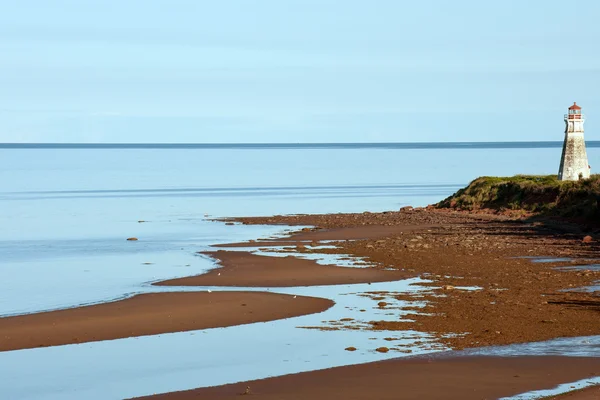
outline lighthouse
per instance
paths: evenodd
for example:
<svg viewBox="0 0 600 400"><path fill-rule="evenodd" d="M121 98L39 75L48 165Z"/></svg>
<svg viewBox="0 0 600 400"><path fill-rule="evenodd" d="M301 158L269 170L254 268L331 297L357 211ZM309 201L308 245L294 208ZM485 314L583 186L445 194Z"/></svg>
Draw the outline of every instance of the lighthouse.
<svg viewBox="0 0 600 400"><path fill-rule="evenodd" d="M559 180L566 181L576 181L582 179L590 178L590 168L587 157L584 138L584 129L583 127L585 119L580 106L575 103L568 108L568 114L565 114L564 119L566 126L565 135L558 177Z"/></svg>

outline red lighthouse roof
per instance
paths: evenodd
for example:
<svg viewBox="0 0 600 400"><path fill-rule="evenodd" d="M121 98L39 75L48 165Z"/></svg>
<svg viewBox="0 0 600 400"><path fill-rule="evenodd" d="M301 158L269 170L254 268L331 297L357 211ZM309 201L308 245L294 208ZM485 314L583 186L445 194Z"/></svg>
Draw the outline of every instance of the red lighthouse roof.
<svg viewBox="0 0 600 400"><path fill-rule="evenodd" d="M576 103L575 101L573 105L569 107L569 110L581 110L581 107L576 104Z"/></svg>

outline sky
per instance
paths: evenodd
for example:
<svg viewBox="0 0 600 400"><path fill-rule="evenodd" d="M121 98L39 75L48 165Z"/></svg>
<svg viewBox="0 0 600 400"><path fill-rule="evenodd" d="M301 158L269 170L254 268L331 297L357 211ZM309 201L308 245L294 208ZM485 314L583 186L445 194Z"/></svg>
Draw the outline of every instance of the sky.
<svg viewBox="0 0 600 400"><path fill-rule="evenodd" d="M445 0L221 0L0 0L0 142L142 143L321 142L535 141L563 139L564 129L563 115L574 100L584 108L587 140L600 140L600 54L597 50L600 39L600 1L526 0L517 1Z"/></svg>

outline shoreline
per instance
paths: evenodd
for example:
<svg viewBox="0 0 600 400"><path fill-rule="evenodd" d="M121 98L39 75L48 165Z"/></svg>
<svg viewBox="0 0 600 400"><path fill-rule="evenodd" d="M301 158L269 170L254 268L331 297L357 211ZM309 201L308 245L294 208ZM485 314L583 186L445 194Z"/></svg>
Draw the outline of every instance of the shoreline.
<svg viewBox="0 0 600 400"><path fill-rule="evenodd" d="M122 300L68 309L0 318L0 352L25 349L137 337L224 327L260 322L266 322L321 312L333 306L334 302L328 299L262 292L226 291L228 292L181 292L141 294Z"/></svg>
<svg viewBox="0 0 600 400"><path fill-rule="evenodd" d="M365 259L369 262L410 273L432 281L429 293L417 299L428 303L424 309L417 309L412 322L369 321L372 330L415 330L435 333L441 342L454 349L542 341L560 337L600 335L597 313L600 309L600 299L592 292L582 292L575 289L597 285L600 280L600 269L592 265L599 262L600 244L597 239L584 243L585 232L577 231L576 226L557 226L551 222L544 224L536 220L513 219L503 215L476 214L425 209L410 209L398 212L350 214L297 215L287 216L234 218L228 220L244 224L271 224L312 225L312 235L320 235L334 241L337 249L320 249L319 253L348 255ZM352 231L355 238L364 227L363 239L335 241L331 232ZM371 296L385 300L385 296L411 301L414 297L396 293L378 293ZM367 238L367 232L376 232L382 228L394 234ZM304 238L307 232L291 233L290 238ZM257 241L252 243L266 248L271 241ZM296 248L292 251L299 253L310 252L310 248ZM551 259L542 262L535 262L535 257ZM349 329L355 326L347 323L342 325Z"/></svg>
<svg viewBox="0 0 600 400"><path fill-rule="evenodd" d="M321 265L314 261L291 256L287 257L281 257L257 255L244 251L226 251L221 250L213 252L202 252L217 261L219 267L211 270L204 274L162 281L154 283L155 286L208 286L231 287L267 287L271 288L286 287L332 285L395 281L415 276L402 271L390 271L372 268L362 268L342 267L331 265Z"/></svg>
<svg viewBox="0 0 600 400"><path fill-rule="evenodd" d="M164 399L175 400L198 399L212 399L217 400L236 399L243 394L257 395L262 399L273 399L298 400L310 398L314 400L340 398L355 400L371 398L380 400L415 399L479 400L506 397L541 389L551 389L558 385L590 377L600 373L600 365L595 358L544 356L515 357L463 356L422 356L396 359L308 372L218 386L137 398L140 399Z"/></svg>
<svg viewBox="0 0 600 400"><path fill-rule="evenodd" d="M410 302L427 302L425 309L409 305L403 309L416 311L407 321L364 321L367 326L357 326L355 321L322 321L335 324L335 329L361 329L390 332L411 330L435 334L439 342L454 349L542 341L559 337L600 335L597 319L600 303L596 294L562 290L590 286L600 279L600 271L584 267L597 261L594 257L600 248L596 237L590 242L582 242L583 233L575 229L542 224L538 221L512 219L506 216L414 209L397 212L346 214L302 215L227 219L244 224L263 224L297 226L312 226L279 238L215 245L216 250L202 253L220 261L218 267L200 275L155 282L155 286L288 287L397 281L411 277L420 277L429 281L427 293L365 292L372 299L374 307L387 297ZM144 294L116 302L21 316L0 318L0 330L8 336L29 338L14 348L0 346L2 351L204 329L267 321L321 312L333 305L332 300L259 292L177 292ZM320 253L364 258L373 265L363 268L320 265L315 261L296 257L305 253ZM250 382L268 382L266 389L279 387L278 382L290 379L308 390L320 390L320 371L305 373ZM202 299L196 305L212 304L216 308L198 325L190 324L190 316L200 318L188 301L177 301L167 304L164 299L190 296ZM486 357L486 366L507 384L501 367L516 357ZM331 368L332 375L355 367L377 380L374 369L381 370L377 363ZM53 318L66 314L72 326L52 338ZM146 296L154 296L156 301L123 312L122 304ZM533 373L546 366L537 357L517 357L523 363L534 363L523 374ZM440 368L439 376L425 368L422 372L429 379L447 379L452 376L452 368ZM555 381L533 380L519 387L522 392L542 388ZM268 249L274 247L285 256L256 255L240 248ZM226 391L209 398L228 398L240 384L218 387ZM560 374L560 384L587 377L581 369L578 376ZM554 357L575 366L586 365L584 358ZM256 297L251 316L240 310L247 299ZM465 367L463 372L468 377L477 375L481 366L476 363ZM374 380L376 386L396 394L399 389ZM557 258L548 262L535 262L524 256ZM275 392L292 400L300 392ZM214 388L195 389L194 394L211 393ZM100 312L96 321L82 323L95 312ZM298 303L305 300L310 303L299 311ZM131 320L132 316L144 315L145 321ZM177 398L182 393L174 392L163 396ZM220 304L213 303L219 296L224 298ZM273 295L282 299L273 305ZM112 308L105 316L99 310ZM80 314L75 318L68 317L68 313ZM346 397L351 399L354 391L349 391ZM314 328L328 330L329 325ZM319 396L308 391L305 396ZM320 248L323 243L334 247ZM155 322L167 320L159 326Z"/></svg>
<svg viewBox="0 0 600 400"><path fill-rule="evenodd" d="M596 400L600 398L600 385L595 385L589 387L565 393L560 395L547 397L544 399L548 400L553 399L560 400L564 399L573 400Z"/></svg>
<svg viewBox="0 0 600 400"><path fill-rule="evenodd" d="M290 253L312 253L304 244L319 245L326 241L338 248L314 250L326 254L345 254L366 259L376 265L383 265L431 280L431 293L417 296L394 293L370 293L374 300L391 296L396 299L428 302L427 306L411 316L411 321L370 321L367 329L389 331L413 330L434 333L440 342L455 349L544 341L560 337L600 335L600 327L597 320L600 302L595 294L567 290L593 285L600 277L600 271L585 266L596 262L599 246L596 238L583 244L584 233L575 226L518 219L503 215L440 211L424 209L409 209L399 212L348 214L302 215L227 219L236 223L299 226L313 226L281 238L217 245L220 260L231 258L237 251L222 251L227 248L242 247L264 248L288 246ZM207 395L211 398L234 398L248 386L265 383L267 392L260 394L264 397L293 399L308 396L319 398L322 378L306 378L356 368L366 368L361 374L372 374L376 364L360 364L355 366L334 368L328 372L316 371L237 384L166 394L159 398L189 398ZM561 383L566 383L591 376L581 370L581 375L567 377L562 374L560 380L553 382L530 381L513 394L542 389ZM343 372L339 372L344 383L331 384L348 399L365 388L361 385L351 384ZM384 388L380 398L397 390L388 381L370 384L368 391L378 386ZM515 359L515 357L494 357L489 369ZM336 321L336 329L366 329L341 321ZM481 365L464 371L467 377L479 375ZM516 357L527 364L541 358L537 357ZM308 392L280 389L288 387L307 387ZM583 359L564 357L561 361L577 363ZM600 366L598 359L592 357L589 361L595 367ZM531 369L537 372L546 365L541 363ZM535 257L551 259L544 262L535 262ZM445 391L427 393L434 398ZM450 370L440 380L453 376ZM362 392L361 398L369 397L372 393ZM435 380L429 371L423 371L430 379ZM463 393L454 398L467 398ZM322 398L335 395L327 392Z"/></svg>

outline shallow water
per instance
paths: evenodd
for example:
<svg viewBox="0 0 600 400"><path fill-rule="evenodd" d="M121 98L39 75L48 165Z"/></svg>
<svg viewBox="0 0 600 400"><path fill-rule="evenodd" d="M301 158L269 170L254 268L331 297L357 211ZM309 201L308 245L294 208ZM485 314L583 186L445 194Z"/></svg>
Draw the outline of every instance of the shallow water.
<svg viewBox="0 0 600 400"><path fill-rule="evenodd" d="M284 227L228 225L207 221L212 217L305 213L350 212L394 210L406 205L420 206L434 203L449 195L479 175L548 174L556 172L561 148L518 145L481 148L477 146L358 147L276 148L80 149L0 149L0 281L0 315L12 315L106 301L141 292L179 290L179 288L153 288L148 282L202 273L215 266L210 259L196 254L212 244L244 241L278 234ZM399 310L380 310L372 299L342 293L357 293L363 290L408 290L407 282L354 286L276 289L281 293L316 295L336 299L337 305L323 314L237 327L0 353L0 398L116 398L209 385L394 357L405 353L378 354L372 350L387 343L381 339L394 335L361 331L325 331L296 328L346 317L398 318ZM407 331L398 342L415 353L438 350L418 335ZM590 165L600 165L600 147L588 148ZM360 350L351 354L342 348L355 345ZM340 262L327 256L319 262ZM138 237L138 242L125 241L129 237Z"/></svg>
<svg viewBox="0 0 600 400"><path fill-rule="evenodd" d="M528 400L543 399L576 390L591 387L589 386L600 385L600 377L593 377L559 385L557 387L549 389L533 391L526 393L514 396L503 398L499 400Z"/></svg>
<svg viewBox="0 0 600 400"><path fill-rule="evenodd" d="M404 281L367 284L267 289L255 288L236 288L236 290L267 290L272 292L331 298L337 303L326 312L283 320L230 327L81 344L0 353L0 374L3 378L2 393L10 398L30 399L100 399L130 397L162 392L229 383L257 378L385 359L411 354L422 354L443 349L426 334L411 331L397 332L380 332L360 330L329 331L299 328L325 326L323 322L343 318L353 318L358 323L373 320L395 320L408 314L398 308L407 302L388 300L391 306L383 308L377 307L377 301L359 295L366 291L416 291L429 289L414 285L424 281L417 278ZM399 348L386 354L377 353L375 349L382 346ZM226 290L218 287L184 288L189 291ZM177 291L183 288L167 288L148 287L148 291ZM351 345L359 349L354 352L343 350ZM390 336L394 341L383 340Z"/></svg>

